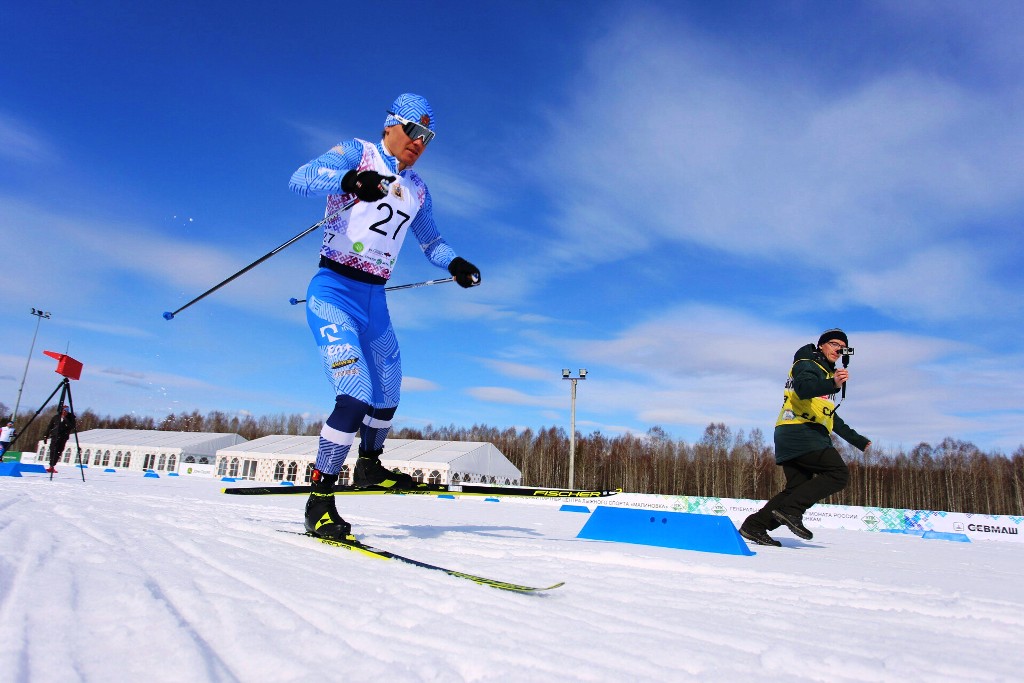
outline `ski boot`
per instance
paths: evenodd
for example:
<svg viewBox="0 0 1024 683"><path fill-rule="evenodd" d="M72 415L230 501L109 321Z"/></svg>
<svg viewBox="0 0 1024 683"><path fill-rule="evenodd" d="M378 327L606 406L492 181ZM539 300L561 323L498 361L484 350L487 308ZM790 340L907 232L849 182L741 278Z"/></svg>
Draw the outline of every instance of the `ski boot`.
<svg viewBox="0 0 1024 683"><path fill-rule="evenodd" d="M412 489L417 487L415 480L408 474L390 471L381 464L380 459L383 449L367 452L360 450L354 472L354 482L356 486L363 487L376 485L387 488L406 489Z"/></svg>
<svg viewBox="0 0 1024 683"><path fill-rule="evenodd" d="M335 501L334 485L338 479L338 475L329 475L313 469L310 498L306 502L304 522L307 533L314 536L339 540L355 540L351 533L351 525L340 516L336 508Z"/></svg>

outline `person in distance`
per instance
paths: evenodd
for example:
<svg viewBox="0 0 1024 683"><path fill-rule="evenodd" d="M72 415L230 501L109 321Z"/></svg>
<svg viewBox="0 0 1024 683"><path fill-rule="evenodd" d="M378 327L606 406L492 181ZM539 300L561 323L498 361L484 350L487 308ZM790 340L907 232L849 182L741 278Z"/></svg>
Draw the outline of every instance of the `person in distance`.
<svg viewBox="0 0 1024 683"><path fill-rule="evenodd" d="M51 419L44 434L44 443L51 442L49 448L49 466L46 471L52 474L56 473L55 466L60 458L71 435L76 429L76 418L67 405L62 405L59 412Z"/></svg>
<svg viewBox="0 0 1024 683"><path fill-rule="evenodd" d="M845 488L849 478L848 468L831 441L832 432L864 452L872 442L848 426L836 413L837 407L833 399L850 377L846 367L837 370L835 364L849 344L846 333L836 327L822 333L816 345L807 344L796 351L785 387L783 405L776 423L774 437L776 463L782 467L786 478L785 488L773 497L759 510L746 518L738 531L743 538L760 545L782 546L767 533L785 524L799 538L810 540L814 534L803 525L802 516L812 505Z"/></svg>
<svg viewBox="0 0 1024 683"><path fill-rule="evenodd" d="M356 138L343 141L298 169L291 177L290 189L303 196L327 196L327 206L319 268L308 285L306 307L307 321L321 355L324 369L336 395L334 409L322 427L305 514L306 532L320 537L351 539L351 525L337 513L333 487L358 433L360 440L354 474L354 484L404 488L416 486L410 475L388 471L379 461L399 403L402 377L399 346L390 319L384 286L393 270L405 238L411 232L430 263L447 270L462 288L480 285L480 270L457 254L441 236L433 218L431 196L426 184L412 168L435 136L435 117L431 105L420 95L404 93L388 107L381 140L372 142Z"/></svg>

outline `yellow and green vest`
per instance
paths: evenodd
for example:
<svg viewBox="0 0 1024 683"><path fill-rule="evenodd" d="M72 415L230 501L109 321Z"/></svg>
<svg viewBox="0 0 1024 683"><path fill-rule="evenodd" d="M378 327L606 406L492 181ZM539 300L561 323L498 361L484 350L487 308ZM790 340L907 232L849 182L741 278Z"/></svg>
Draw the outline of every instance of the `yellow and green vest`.
<svg viewBox="0 0 1024 683"><path fill-rule="evenodd" d="M807 399L801 399L793 388L793 373L794 363L790 371L785 385L783 405L776 423L776 427L781 425L818 423L823 426L831 433L833 429L833 416L837 405L830 399L833 394ZM795 362L813 362L825 373L825 379L831 379L834 375L834 371L823 366L815 361L807 359L801 359Z"/></svg>

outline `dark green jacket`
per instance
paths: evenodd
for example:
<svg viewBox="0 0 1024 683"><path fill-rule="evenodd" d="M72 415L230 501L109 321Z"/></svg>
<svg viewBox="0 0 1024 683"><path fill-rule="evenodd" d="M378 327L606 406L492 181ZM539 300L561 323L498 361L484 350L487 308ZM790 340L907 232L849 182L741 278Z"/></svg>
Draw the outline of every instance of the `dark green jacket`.
<svg viewBox="0 0 1024 683"><path fill-rule="evenodd" d="M832 395L838 392L833 380L821 370L823 366L834 373L835 365L829 362L814 344L808 344L795 352L792 373L794 390L801 399L809 399L816 396ZM783 424L775 427L774 437L776 462L780 464L810 452L822 450L833 445L828 429L820 424L806 423L802 424ZM847 425L837 414L833 415L833 430L839 436L858 449L863 451L870 441Z"/></svg>

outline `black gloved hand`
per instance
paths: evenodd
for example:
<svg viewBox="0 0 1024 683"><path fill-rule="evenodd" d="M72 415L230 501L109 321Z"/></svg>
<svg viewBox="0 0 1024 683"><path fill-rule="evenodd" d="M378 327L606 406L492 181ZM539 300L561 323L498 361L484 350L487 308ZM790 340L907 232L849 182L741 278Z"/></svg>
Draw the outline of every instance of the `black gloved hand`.
<svg viewBox="0 0 1024 683"><path fill-rule="evenodd" d="M466 288L479 285L481 281L481 277L479 269L471 263L460 257L455 257L448 266L448 270L455 280L461 287Z"/></svg>
<svg viewBox="0 0 1024 683"><path fill-rule="evenodd" d="M354 193L359 199L365 202L372 202L383 198L388 194L390 182L395 181L395 176L385 176L370 170L362 171L350 170L343 177L341 183L341 190L348 194Z"/></svg>

